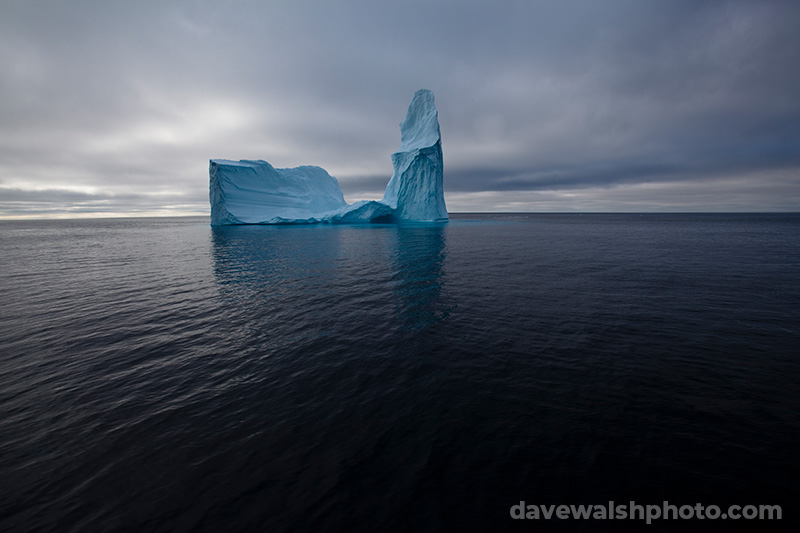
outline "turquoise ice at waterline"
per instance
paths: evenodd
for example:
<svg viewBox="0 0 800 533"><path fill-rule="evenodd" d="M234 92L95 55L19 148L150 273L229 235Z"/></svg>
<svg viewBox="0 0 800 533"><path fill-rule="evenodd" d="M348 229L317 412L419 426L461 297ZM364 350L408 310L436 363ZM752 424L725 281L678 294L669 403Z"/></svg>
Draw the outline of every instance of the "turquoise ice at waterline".
<svg viewBox="0 0 800 533"><path fill-rule="evenodd" d="M401 124L401 147L392 157L394 171L381 201L362 201L351 204L346 203L337 180L322 168L315 166L303 166L287 169L277 169L264 160L246 160L236 161L216 159L210 161L210 182L211 226L250 224L358 223L408 221L423 222L447 221L448 217L443 192L443 162L440 131L433 93L424 89L416 92L409 106L405 120Z"/></svg>

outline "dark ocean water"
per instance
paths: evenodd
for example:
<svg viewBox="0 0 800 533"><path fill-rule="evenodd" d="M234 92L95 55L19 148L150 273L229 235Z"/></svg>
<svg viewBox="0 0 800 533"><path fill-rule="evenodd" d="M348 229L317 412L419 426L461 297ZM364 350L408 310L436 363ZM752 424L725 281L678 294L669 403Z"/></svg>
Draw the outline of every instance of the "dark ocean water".
<svg viewBox="0 0 800 533"><path fill-rule="evenodd" d="M716 526L729 530L796 526L800 472L800 215L455 215L449 224L210 228L205 218L0 222L0 531L283 531L579 529L669 530ZM782 504L783 522L615 521L514 521L509 514L513 504L607 504L608 500L646 504Z"/></svg>

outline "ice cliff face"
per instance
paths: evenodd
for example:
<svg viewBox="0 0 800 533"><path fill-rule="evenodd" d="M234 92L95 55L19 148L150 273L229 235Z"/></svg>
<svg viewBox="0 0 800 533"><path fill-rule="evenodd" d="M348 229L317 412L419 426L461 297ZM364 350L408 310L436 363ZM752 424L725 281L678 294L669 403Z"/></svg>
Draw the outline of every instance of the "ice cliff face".
<svg viewBox="0 0 800 533"><path fill-rule="evenodd" d="M448 219L443 193L443 166L440 131L433 93L428 90L420 90L414 95L405 119L401 124L401 148L392 157L394 172L381 201L361 201L347 206L337 180L320 167L305 166L289 169L276 169L264 161L232 161L219 159L210 161L210 184L211 226L247 224L352 223L406 221L439 221Z"/></svg>

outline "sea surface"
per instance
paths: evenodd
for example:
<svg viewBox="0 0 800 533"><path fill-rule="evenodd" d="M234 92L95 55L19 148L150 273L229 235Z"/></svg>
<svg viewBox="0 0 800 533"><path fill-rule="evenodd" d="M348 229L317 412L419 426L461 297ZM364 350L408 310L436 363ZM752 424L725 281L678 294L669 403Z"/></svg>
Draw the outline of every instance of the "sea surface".
<svg viewBox="0 0 800 533"><path fill-rule="evenodd" d="M445 224L210 228L207 218L0 221L0 531L421 531L586 530L781 529L797 523L800 479L800 214L461 214ZM641 504L782 505L783 521L682 521L514 520L512 505L629 503Z"/></svg>

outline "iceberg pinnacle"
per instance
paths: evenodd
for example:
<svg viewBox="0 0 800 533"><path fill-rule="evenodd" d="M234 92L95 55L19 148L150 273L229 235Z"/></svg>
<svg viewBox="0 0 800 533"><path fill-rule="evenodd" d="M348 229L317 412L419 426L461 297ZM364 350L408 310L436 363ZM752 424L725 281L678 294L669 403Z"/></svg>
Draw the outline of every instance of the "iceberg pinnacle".
<svg viewBox="0 0 800 533"><path fill-rule="evenodd" d="M447 220L448 216L443 193L443 162L440 131L433 93L429 90L420 90L415 93L405 119L401 124L401 149L392 155L394 173L388 184L382 201L395 209L395 217L401 220L428 221Z"/></svg>
<svg viewBox="0 0 800 533"><path fill-rule="evenodd" d="M252 224L355 223L401 221L443 221L448 219L443 192L443 163L440 131L433 93L428 90L420 90L415 93L404 120L401 124L401 149L392 155L394 171L381 201L363 201L347 205L337 180L323 169L315 166L303 166L287 169L277 169L263 160L249 160L233 161L221 159L211 160L209 170L210 182L211 226Z"/></svg>

